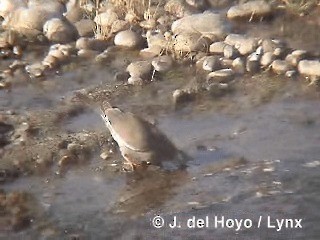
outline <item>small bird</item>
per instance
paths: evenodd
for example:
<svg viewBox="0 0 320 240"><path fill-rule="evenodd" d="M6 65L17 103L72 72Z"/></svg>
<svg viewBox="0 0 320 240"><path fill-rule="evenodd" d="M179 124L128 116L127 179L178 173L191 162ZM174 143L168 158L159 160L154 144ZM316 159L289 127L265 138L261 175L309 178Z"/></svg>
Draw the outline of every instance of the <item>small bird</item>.
<svg viewBox="0 0 320 240"><path fill-rule="evenodd" d="M120 151L125 160L129 162L134 171L138 165L148 164L161 166L162 161L168 161L173 159L177 156L178 152L177 148L173 144L156 126L134 114L130 112L122 112L119 108L113 107L112 108L108 102L102 102L101 107L102 112L101 115L114 140L118 143Z"/></svg>
<svg viewBox="0 0 320 240"><path fill-rule="evenodd" d="M116 141L119 147L121 154L125 160L129 163L131 170L135 170L139 166L153 165L162 166L163 162L170 162L178 160L179 164L181 164L181 152L175 146L156 126L136 115L130 112L124 112L116 107L112 107L107 101L103 101L100 105L101 115L114 140ZM82 100L84 96L80 96ZM79 94L77 94L78 98Z"/></svg>

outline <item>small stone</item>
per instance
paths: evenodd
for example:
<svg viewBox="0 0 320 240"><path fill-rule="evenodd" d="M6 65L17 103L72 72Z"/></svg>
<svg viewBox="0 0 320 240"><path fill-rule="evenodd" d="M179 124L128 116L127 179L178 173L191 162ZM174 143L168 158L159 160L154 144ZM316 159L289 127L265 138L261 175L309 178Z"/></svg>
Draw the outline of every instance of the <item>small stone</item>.
<svg viewBox="0 0 320 240"><path fill-rule="evenodd" d="M194 98L194 94L193 94L190 92L184 90L178 89L176 89L173 93L173 100L175 104L179 104L184 103L190 101Z"/></svg>
<svg viewBox="0 0 320 240"><path fill-rule="evenodd" d="M44 24L43 31L45 35L48 39L50 41L60 43L67 43L75 40L76 39L78 34L76 28L66 20L62 20L58 18L53 18L49 20Z"/></svg>
<svg viewBox="0 0 320 240"><path fill-rule="evenodd" d="M127 81L128 78L130 78L130 76L128 72L117 72L114 76L114 80L116 81L120 81L124 82Z"/></svg>
<svg viewBox="0 0 320 240"><path fill-rule="evenodd" d="M202 67L204 70L212 72L213 71L218 70L221 66L219 58L216 56L207 56L209 57L204 57L204 58L203 62Z"/></svg>
<svg viewBox="0 0 320 240"><path fill-rule="evenodd" d="M225 58L232 59L233 59L239 56L239 53L237 49L236 50L234 46L226 45L223 50L223 54Z"/></svg>
<svg viewBox="0 0 320 240"><path fill-rule="evenodd" d="M225 39L225 43L226 43L233 46L238 50L241 55L245 55L253 53L256 49L258 45L258 41L256 38L250 37L244 35L236 34L229 34Z"/></svg>
<svg viewBox="0 0 320 240"><path fill-rule="evenodd" d="M292 69L292 65L291 67L288 62L284 60L274 60L271 66L272 66L273 71L278 74L284 74L288 71Z"/></svg>
<svg viewBox="0 0 320 240"><path fill-rule="evenodd" d="M109 44L107 41L99 39L90 38L80 37L76 42L76 48L80 50L83 49L98 51L102 51L106 49L109 45Z"/></svg>
<svg viewBox="0 0 320 240"><path fill-rule="evenodd" d="M41 63L33 63L35 64L27 65L25 68L26 72L31 76L29 77L35 77L35 78L43 76L46 66L45 66Z"/></svg>
<svg viewBox="0 0 320 240"><path fill-rule="evenodd" d="M274 39L270 39L266 38L268 39L263 39L261 45L264 53L269 52L275 52L273 51L277 48L283 48L285 47L285 43L280 40Z"/></svg>
<svg viewBox="0 0 320 240"><path fill-rule="evenodd" d="M230 81L234 78L234 71L231 69L223 69L216 71L212 72L207 75L207 79L206 79L208 83L216 82L219 83L226 83Z"/></svg>
<svg viewBox="0 0 320 240"><path fill-rule="evenodd" d="M182 52L186 53L194 51L201 51L206 49L209 45L209 44L208 40L199 34L197 33L181 33L177 35L174 40L174 50L178 53Z"/></svg>
<svg viewBox="0 0 320 240"><path fill-rule="evenodd" d="M43 65L48 67L49 68L53 68L57 66L58 64L58 59L55 57L51 55L47 55L42 62Z"/></svg>
<svg viewBox="0 0 320 240"><path fill-rule="evenodd" d="M119 46L131 48L137 48L142 44L142 40L141 36L137 33L131 30L126 30L117 33L114 39L114 44L117 46Z"/></svg>
<svg viewBox="0 0 320 240"><path fill-rule="evenodd" d="M105 62L109 60L110 60L111 56L110 52L107 48L106 50L96 56L95 59L97 62Z"/></svg>
<svg viewBox="0 0 320 240"><path fill-rule="evenodd" d="M274 56L278 57L279 58L280 58L284 55L285 51L283 48L279 47L277 48L273 51Z"/></svg>
<svg viewBox="0 0 320 240"><path fill-rule="evenodd" d="M95 58L99 53L98 51L87 49L80 49L77 53L78 56L82 58L86 58L90 59L91 58Z"/></svg>
<svg viewBox="0 0 320 240"><path fill-rule="evenodd" d="M260 63L262 67L266 67L270 66L275 59L275 57L272 52L267 52L263 54L260 60Z"/></svg>
<svg viewBox="0 0 320 240"><path fill-rule="evenodd" d="M246 68L244 60L242 58L238 57L239 58L234 59L232 63L233 70L238 73L240 74L244 74L246 70Z"/></svg>
<svg viewBox="0 0 320 240"><path fill-rule="evenodd" d="M263 16L264 17L268 16L272 14L272 10L271 6L268 2L257 0L259 1L251 1L231 7L228 11L227 13L227 17L231 19L242 18L249 19L251 20L256 19L260 20Z"/></svg>
<svg viewBox="0 0 320 240"><path fill-rule="evenodd" d="M215 54L223 54L224 52L224 48L229 45L224 42L215 42L211 44L209 48L209 52Z"/></svg>
<svg viewBox="0 0 320 240"><path fill-rule="evenodd" d="M319 77L320 75L320 61L318 60L303 60L299 62L298 66L298 70L300 73L300 74L308 76L314 76Z"/></svg>
<svg viewBox="0 0 320 240"><path fill-rule="evenodd" d="M254 53L250 55L247 58L246 66L246 70L249 72L254 73L258 72L260 69L260 60L259 55L258 55Z"/></svg>
<svg viewBox="0 0 320 240"><path fill-rule="evenodd" d="M295 70L290 70L286 72L285 75L286 77L290 78L294 77L297 73L297 71Z"/></svg>
<svg viewBox="0 0 320 240"><path fill-rule="evenodd" d="M136 61L138 62L134 62L128 65L127 70L129 72L130 76L135 77L146 77L150 75L152 69L151 64L149 61Z"/></svg>
<svg viewBox="0 0 320 240"><path fill-rule="evenodd" d="M303 50L296 50L294 51L290 54L287 55L285 59L287 62L293 66L297 66L299 62L300 61L306 56L307 52Z"/></svg>
<svg viewBox="0 0 320 240"><path fill-rule="evenodd" d="M139 86L143 85L144 82L142 78L135 76L130 76L132 77L128 78L128 84L133 85Z"/></svg>
<svg viewBox="0 0 320 240"><path fill-rule="evenodd" d="M228 30L224 21L219 15L208 11L197 14L193 14L179 19L173 22L171 28L173 33L176 34L186 33L193 34L197 34L203 37L208 37L211 41L216 40L216 38L222 38L227 34Z"/></svg>

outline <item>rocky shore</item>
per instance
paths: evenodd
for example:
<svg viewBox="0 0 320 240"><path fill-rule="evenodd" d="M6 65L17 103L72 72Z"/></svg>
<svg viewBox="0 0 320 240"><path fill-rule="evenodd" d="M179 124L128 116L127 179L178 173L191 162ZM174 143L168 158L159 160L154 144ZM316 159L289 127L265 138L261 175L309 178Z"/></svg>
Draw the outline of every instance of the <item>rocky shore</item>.
<svg viewBox="0 0 320 240"><path fill-rule="evenodd" d="M76 99L74 92L84 88L84 92L97 101L105 99L118 103L128 110L133 109L152 122L156 122L156 117L167 112L182 109L190 104L201 103L196 107L200 109L208 99L215 104L213 108L220 109L227 105L224 99L220 103L217 99L234 94L232 101L235 105L228 108L233 109L266 101L287 81L299 82L306 94L311 90L316 96L319 90L320 68L319 34L314 31L315 44L312 50L304 48L304 44L298 44L298 48L292 46L293 41L281 37L281 34L272 34L264 29L282 16L289 16L310 25L315 29L320 29L320 7L318 1L311 1L300 8L290 1L267 1L257 0L242 2L226 0L222 1L208 0L165 0L161 1L145 0L0 0L0 60L0 207L0 231L18 231L28 228L37 214L35 208L31 207L35 200L26 193L4 191L1 186L26 176L64 176L71 167L90 163L94 157L103 161L103 167L96 167L94 171L106 171L111 174L120 174L122 165L116 145L105 128L94 127L99 120L93 119L91 129L86 129L89 120L80 121L78 129L74 130L67 124L92 111ZM235 92L241 88L255 96L251 103L241 102ZM290 26L295 34L304 31ZM285 22L278 32L285 32ZM248 28L257 30L247 31Z"/></svg>

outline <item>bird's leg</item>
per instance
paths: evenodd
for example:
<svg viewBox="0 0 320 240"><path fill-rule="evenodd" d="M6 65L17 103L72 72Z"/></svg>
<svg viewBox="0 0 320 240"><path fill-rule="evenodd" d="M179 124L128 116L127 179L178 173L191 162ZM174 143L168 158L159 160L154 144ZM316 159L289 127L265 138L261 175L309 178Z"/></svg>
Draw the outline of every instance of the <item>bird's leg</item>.
<svg viewBox="0 0 320 240"><path fill-rule="evenodd" d="M134 171L136 170L136 164L135 164L131 161L130 160L128 156L127 155L123 155L123 156L126 161L125 165L126 164L129 165L131 169L129 170Z"/></svg>

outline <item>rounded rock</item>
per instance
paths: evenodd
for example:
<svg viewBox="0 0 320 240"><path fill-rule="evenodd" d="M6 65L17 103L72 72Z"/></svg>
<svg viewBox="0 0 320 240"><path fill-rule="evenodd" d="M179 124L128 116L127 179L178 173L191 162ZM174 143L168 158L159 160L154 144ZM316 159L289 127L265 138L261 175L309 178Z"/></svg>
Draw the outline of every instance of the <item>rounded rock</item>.
<svg viewBox="0 0 320 240"><path fill-rule="evenodd" d="M206 79L207 81L207 83L217 82L220 83L226 83L230 81L234 78L234 71L231 69L220 69L222 70L215 71L208 74Z"/></svg>
<svg viewBox="0 0 320 240"><path fill-rule="evenodd" d="M138 62L134 62L128 65L127 70L129 73L131 77L146 77L150 75L152 68L151 63L148 61L136 61Z"/></svg>
<svg viewBox="0 0 320 240"><path fill-rule="evenodd" d="M274 60L271 65L274 72L278 74L285 74L287 71L292 70L292 66L290 66L290 65L287 61L283 60Z"/></svg>
<svg viewBox="0 0 320 240"><path fill-rule="evenodd" d="M298 69L300 73L300 74L310 76L320 77L320 61L318 60L301 60L298 65Z"/></svg>
<svg viewBox="0 0 320 240"><path fill-rule="evenodd" d="M254 53L250 55L247 58L246 65L246 69L248 72L255 73L259 71L260 67L260 59L259 55L258 55Z"/></svg>
<svg viewBox="0 0 320 240"><path fill-rule="evenodd" d="M53 18L49 20L44 24L43 31L45 35L48 39L49 41L61 43L67 43L75 40L78 34L76 28L66 20L62 20L58 18Z"/></svg>
<svg viewBox="0 0 320 240"><path fill-rule="evenodd" d="M206 38L204 38L199 34L181 33L175 37L174 44L174 49L177 53L184 52L201 51L206 49L209 44L209 43Z"/></svg>
<svg viewBox="0 0 320 240"><path fill-rule="evenodd" d="M241 55L245 55L253 53L256 49L258 45L258 41L256 38L250 37L244 35L236 34L229 34L225 39L225 43L226 43L233 46L238 50Z"/></svg>
<svg viewBox="0 0 320 240"><path fill-rule="evenodd" d="M140 46L142 42L142 40L141 36L137 33L131 30L126 30L117 33L114 39L114 44L117 46L119 46L131 48L136 48Z"/></svg>
<svg viewBox="0 0 320 240"><path fill-rule="evenodd" d="M209 57L204 57L203 64L202 63L202 68L207 71L211 71L210 72L218 70L221 66L219 58L216 56L207 56Z"/></svg>
<svg viewBox="0 0 320 240"><path fill-rule="evenodd" d="M272 52L267 52L263 54L260 60L260 63L262 67L266 67L270 66L275 59L275 57Z"/></svg>
<svg viewBox="0 0 320 240"><path fill-rule="evenodd" d="M128 84L133 85L139 86L143 85L144 82L142 78L133 76L132 75L129 79L128 77Z"/></svg>
<svg viewBox="0 0 320 240"><path fill-rule="evenodd" d="M230 46L224 42L215 42L211 44L209 48L209 52L215 54L222 54L224 53L224 49L226 46Z"/></svg>
<svg viewBox="0 0 320 240"><path fill-rule="evenodd" d="M98 51L102 51L106 49L109 45L110 44L106 41L99 39L90 38L80 37L76 42L76 48L80 50L82 49Z"/></svg>
<svg viewBox="0 0 320 240"><path fill-rule="evenodd" d="M219 15L205 10L205 12L197 14L193 14L179 19L172 23L172 27L171 28L173 33L176 34L186 33L193 34L200 34L201 36L209 38L210 40L214 40L217 38L222 38L229 32L224 21Z"/></svg>
<svg viewBox="0 0 320 240"><path fill-rule="evenodd" d="M250 20L255 19L260 19L264 17L268 16L272 14L272 9L271 5L267 2L259 0L255 1L251 1L231 7L228 11L227 13L227 17L231 19L241 18L250 19Z"/></svg>
<svg viewBox="0 0 320 240"><path fill-rule="evenodd" d="M233 70L238 73L240 74L244 74L246 70L246 68L244 60L242 58L238 57L239 58L234 59L232 63Z"/></svg>

